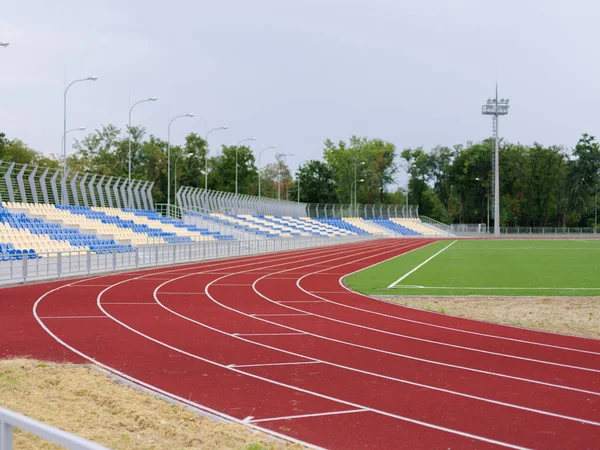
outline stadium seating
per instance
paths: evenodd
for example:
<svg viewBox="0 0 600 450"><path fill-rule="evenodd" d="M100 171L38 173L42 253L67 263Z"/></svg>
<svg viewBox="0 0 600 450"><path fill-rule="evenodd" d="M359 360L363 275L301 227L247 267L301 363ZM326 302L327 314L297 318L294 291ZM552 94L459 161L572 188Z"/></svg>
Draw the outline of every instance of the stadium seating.
<svg viewBox="0 0 600 450"><path fill-rule="evenodd" d="M232 240L233 236L211 231L186 224L180 220L164 218L154 211L144 210L123 210L112 208L93 208L78 206L64 206L45 204L15 203L0 204L0 260L38 257L40 252L55 255L59 252L74 252L81 255L88 250L96 253L119 252L129 252L139 245L177 243L224 240Z"/></svg>

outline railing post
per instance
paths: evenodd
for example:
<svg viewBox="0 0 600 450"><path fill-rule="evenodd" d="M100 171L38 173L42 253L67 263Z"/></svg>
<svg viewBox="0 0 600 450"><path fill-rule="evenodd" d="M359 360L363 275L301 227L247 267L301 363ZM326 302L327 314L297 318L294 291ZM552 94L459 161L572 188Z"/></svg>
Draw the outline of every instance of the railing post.
<svg viewBox="0 0 600 450"><path fill-rule="evenodd" d="M159 264L159 245L155 246L155 261L157 267Z"/></svg>
<svg viewBox="0 0 600 450"><path fill-rule="evenodd" d="M139 247L135 247L135 253L134 257L135 263L135 268L138 268L139 266Z"/></svg>
<svg viewBox="0 0 600 450"><path fill-rule="evenodd" d="M91 252L92 251L88 250L86 252L86 266L87 274L90 275L91 273Z"/></svg>
<svg viewBox="0 0 600 450"><path fill-rule="evenodd" d="M113 272L116 272L117 264L117 254L116 249L113 249L112 254Z"/></svg>
<svg viewBox="0 0 600 450"><path fill-rule="evenodd" d="M62 273L62 252L58 252L57 255L57 277L60 278Z"/></svg>
<svg viewBox="0 0 600 450"><path fill-rule="evenodd" d="M0 450L13 450L13 431L12 426L8 423L0 420Z"/></svg>
<svg viewBox="0 0 600 450"><path fill-rule="evenodd" d="M27 281L28 263L28 256L24 255L23 254L22 265L22 273L23 281L25 282Z"/></svg>

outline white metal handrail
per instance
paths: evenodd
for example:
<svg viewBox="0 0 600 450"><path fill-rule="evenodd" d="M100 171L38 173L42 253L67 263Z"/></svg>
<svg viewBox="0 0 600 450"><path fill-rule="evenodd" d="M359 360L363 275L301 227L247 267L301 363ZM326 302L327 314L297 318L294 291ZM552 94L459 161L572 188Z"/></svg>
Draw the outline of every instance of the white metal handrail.
<svg viewBox="0 0 600 450"><path fill-rule="evenodd" d="M108 450L108 448L57 428L22 415L1 407L0 408L0 450L13 450L13 428L17 428L35 435L41 438L73 450Z"/></svg>

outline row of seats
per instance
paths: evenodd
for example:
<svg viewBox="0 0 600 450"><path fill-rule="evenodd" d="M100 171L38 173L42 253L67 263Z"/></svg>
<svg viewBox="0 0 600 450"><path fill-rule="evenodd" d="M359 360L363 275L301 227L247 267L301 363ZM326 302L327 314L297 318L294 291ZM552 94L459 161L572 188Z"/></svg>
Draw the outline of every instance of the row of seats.
<svg viewBox="0 0 600 450"><path fill-rule="evenodd" d="M0 214L0 222L3 226L4 242L13 243L19 249L33 249L37 252L50 251L67 251L90 250L97 253L118 252L125 252L132 251L131 246L119 245L112 239L101 238L93 234L83 233L76 227L47 222L42 217L31 217L23 211L30 212L21 204L10 204L13 210L2 207Z"/></svg>

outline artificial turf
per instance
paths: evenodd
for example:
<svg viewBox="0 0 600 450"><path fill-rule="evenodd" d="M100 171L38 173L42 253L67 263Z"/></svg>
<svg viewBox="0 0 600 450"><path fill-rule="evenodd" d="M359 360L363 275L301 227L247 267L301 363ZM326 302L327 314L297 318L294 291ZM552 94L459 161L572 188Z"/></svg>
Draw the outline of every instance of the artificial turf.
<svg viewBox="0 0 600 450"><path fill-rule="evenodd" d="M345 279L345 283L351 288L359 292L376 295L409 295L428 296L447 295L460 296L467 295L492 296L600 296L600 240L444 240L435 242L427 246L354 274ZM393 287L388 289L390 285L448 245L446 249Z"/></svg>

